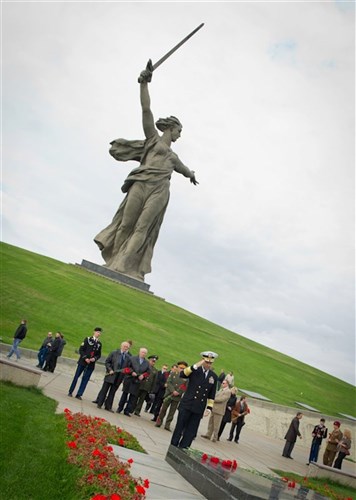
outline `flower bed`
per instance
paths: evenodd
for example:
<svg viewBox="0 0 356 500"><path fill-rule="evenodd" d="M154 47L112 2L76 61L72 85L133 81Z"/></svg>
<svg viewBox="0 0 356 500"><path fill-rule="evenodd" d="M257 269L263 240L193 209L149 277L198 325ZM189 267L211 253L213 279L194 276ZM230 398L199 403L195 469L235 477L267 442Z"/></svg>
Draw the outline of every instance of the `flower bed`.
<svg viewBox="0 0 356 500"><path fill-rule="evenodd" d="M81 413L73 413L68 409L63 410L67 421L67 430L68 438L67 445L69 449L68 461L82 469L82 474L79 483L84 496L92 500L144 500L146 491L149 486L148 479L135 478L131 476L130 470L132 459L122 462L113 454L113 449L108 443L116 444L130 449L145 452L134 437L122 429L112 425L104 419L96 417L87 416Z"/></svg>

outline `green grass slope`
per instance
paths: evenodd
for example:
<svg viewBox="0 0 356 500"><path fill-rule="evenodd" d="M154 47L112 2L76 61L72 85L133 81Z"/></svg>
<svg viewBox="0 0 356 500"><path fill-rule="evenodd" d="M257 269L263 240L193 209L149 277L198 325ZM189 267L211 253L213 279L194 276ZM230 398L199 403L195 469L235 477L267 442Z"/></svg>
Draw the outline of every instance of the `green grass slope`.
<svg viewBox="0 0 356 500"><path fill-rule="evenodd" d="M1 333L3 342L11 343L14 330L22 317L27 318L29 330L22 347L38 349L47 331L62 331L67 341L64 356L76 358L75 352L85 336L90 334L95 326L101 326L104 330L102 341L105 354L118 347L122 340L130 339L134 341L133 353L141 346L146 346L151 354L159 354L159 362L171 364L182 358L191 364L198 359L202 350L209 349L220 353L215 365L216 373L222 368L234 371L236 386L263 394L275 403L293 406L295 401L302 401L330 415L340 413L355 415L355 387L345 382L221 327L163 300L97 276L79 267L57 261L1 242L0 247L1 269Z"/></svg>

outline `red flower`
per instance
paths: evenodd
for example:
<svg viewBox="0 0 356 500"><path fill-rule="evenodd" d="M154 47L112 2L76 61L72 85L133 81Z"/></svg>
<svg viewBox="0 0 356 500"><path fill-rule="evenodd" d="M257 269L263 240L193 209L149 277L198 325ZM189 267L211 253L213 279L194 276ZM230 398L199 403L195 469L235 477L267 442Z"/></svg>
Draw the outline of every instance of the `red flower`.
<svg viewBox="0 0 356 500"><path fill-rule="evenodd" d="M69 414L71 414L71 410L70 410L67 408L65 408L64 411L64 413Z"/></svg>
<svg viewBox="0 0 356 500"><path fill-rule="evenodd" d="M208 455L207 454L203 454L202 457L202 461L204 462L208 459Z"/></svg>
<svg viewBox="0 0 356 500"><path fill-rule="evenodd" d="M126 475L126 470L122 469L121 469L118 471L119 475L124 476Z"/></svg>
<svg viewBox="0 0 356 500"><path fill-rule="evenodd" d="M67 446L70 448L77 448L77 445L75 441L69 441L71 442L67 442Z"/></svg>
<svg viewBox="0 0 356 500"><path fill-rule="evenodd" d="M123 369L123 373L125 374L129 374L132 373L133 370L131 368L127 367Z"/></svg>
<svg viewBox="0 0 356 500"><path fill-rule="evenodd" d="M236 460L233 460L232 469L235 470L237 469L238 464Z"/></svg>
<svg viewBox="0 0 356 500"><path fill-rule="evenodd" d="M136 492L140 494L145 494L145 488L140 485L136 485Z"/></svg>
<svg viewBox="0 0 356 500"><path fill-rule="evenodd" d="M220 461L218 457L211 457L210 459L210 463L211 462L215 464L218 464Z"/></svg>
<svg viewBox="0 0 356 500"><path fill-rule="evenodd" d="M133 463L133 459L131 458L126 461L131 464Z"/></svg>
<svg viewBox="0 0 356 500"><path fill-rule="evenodd" d="M116 494L112 494L110 497L110 500L121 500L121 499L120 495Z"/></svg>
<svg viewBox="0 0 356 500"><path fill-rule="evenodd" d="M113 447L109 445L110 446L106 446L105 449L106 450L110 452L113 452Z"/></svg>
<svg viewBox="0 0 356 500"><path fill-rule="evenodd" d="M187 389L187 385L184 383L182 383L179 387L180 390L185 391Z"/></svg>
<svg viewBox="0 0 356 500"><path fill-rule="evenodd" d="M296 481L290 481L288 484L288 488L295 488L296 483L294 482Z"/></svg>
<svg viewBox="0 0 356 500"><path fill-rule="evenodd" d="M95 495L95 496L90 499L92 500L106 500L107 497L104 495L99 494Z"/></svg>
<svg viewBox="0 0 356 500"><path fill-rule="evenodd" d="M118 442L120 446L124 446L125 444L125 442L123 438L120 438L118 441Z"/></svg>
<svg viewBox="0 0 356 500"><path fill-rule="evenodd" d="M101 451L96 448L94 451L93 449L92 456L100 456L103 454L100 452Z"/></svg>
<svg viewBox="0 0 356 500"><path fill-rule="evenodd" d="M97 442L96 441L96 440L93 436L89 436L88 438L88 442L93 443Z"/></svg>
<svg viewBox="0 0 356 500"><path fill-rule="evenodd" d="M146 479L144 481L144 487L148 489L150 485L149 481L150 480Z"/></svg>

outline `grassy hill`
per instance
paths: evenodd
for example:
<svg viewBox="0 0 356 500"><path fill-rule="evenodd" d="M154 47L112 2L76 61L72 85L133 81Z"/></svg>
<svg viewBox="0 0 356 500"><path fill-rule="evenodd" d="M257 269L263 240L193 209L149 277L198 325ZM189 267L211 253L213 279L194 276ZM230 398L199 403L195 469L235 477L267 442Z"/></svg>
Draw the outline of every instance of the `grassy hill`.
<svg viewBox="0 0 356 500"><path fill-rule="evenodd" d="M64 356L76 358L75 352L85 336L90 334L95 326L101 326L104 330L102 341L105 355L119 346L122 340L130 339L134 341L133 353L137 353L138 347L146 346L151 354L159 354L159 362L171 364L182 358L191 363L198 361L201 350L210 349L220 354L214 368L218 374L221 368L234 371L236 386L260 393L279 404L294 406L294 402L300 400L330 415L341 413L355 415L355 389L352 385L223 328L174 305L153 296L110 281L90 273L76 266L61 262L0 242L1 274L1 334L3 342L11 343L14 331L23 317L27 318L29 330L22 347L38 349L48 331L62 331L67 341Z"/></svg>

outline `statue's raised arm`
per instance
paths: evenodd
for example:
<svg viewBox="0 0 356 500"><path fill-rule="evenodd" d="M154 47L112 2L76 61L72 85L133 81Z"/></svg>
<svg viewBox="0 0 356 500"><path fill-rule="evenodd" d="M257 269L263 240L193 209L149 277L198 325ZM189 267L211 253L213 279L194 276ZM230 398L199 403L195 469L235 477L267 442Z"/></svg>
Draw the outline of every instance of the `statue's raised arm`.
<svg viewBox="0 0 356 500"><path fill-rule="evenodd" d="M156 133L153 114L151 110L151 102L149 93L148 88L148 82L151 82L153 69L151 58L147 64L146 69L141 72L138 80L140 84L140 98L142 110L142 118L143 128L146 138L150 137Z"/></svg>

